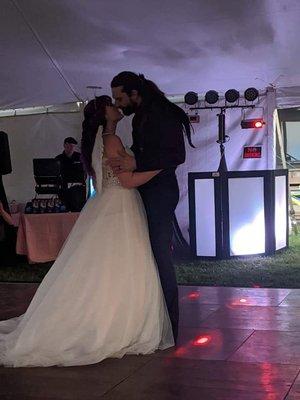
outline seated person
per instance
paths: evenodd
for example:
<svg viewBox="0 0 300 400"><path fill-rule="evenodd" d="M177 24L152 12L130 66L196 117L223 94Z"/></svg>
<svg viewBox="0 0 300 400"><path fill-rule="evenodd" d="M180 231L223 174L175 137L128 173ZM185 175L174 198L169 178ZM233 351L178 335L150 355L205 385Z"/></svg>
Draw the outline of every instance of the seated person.
<svg viewBox="0 0 300 400"><path fill-rule="evenodd" d="M68 210L73 211L80 211L84 204L86 199L86 190L85 179L86 179L81 162L80 157L80 153L75 150L77 142L73 137L67 137L64 141L64 151L60 154L55 157L55 159L60 161L61 168L62 184L62 190L59 195L60 199L64 202ZM68 186L73 183L81 184L80 185L72 186L70 187Z"/></svg>

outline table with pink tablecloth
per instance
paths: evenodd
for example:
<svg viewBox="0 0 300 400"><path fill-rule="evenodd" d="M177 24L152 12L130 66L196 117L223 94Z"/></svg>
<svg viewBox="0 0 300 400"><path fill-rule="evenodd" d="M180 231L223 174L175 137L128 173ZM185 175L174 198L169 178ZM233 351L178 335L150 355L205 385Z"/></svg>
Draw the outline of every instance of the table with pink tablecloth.
<svg viewBox="0 0 300 400"><path fill-rule="evenodd" d="M55 260L59 252L70 232L80 213L54 213L52 214L22 214L20 220L17 237L17 241L16 250L17 254L26 255L30 263L41 262L46 262Z"/></svg>

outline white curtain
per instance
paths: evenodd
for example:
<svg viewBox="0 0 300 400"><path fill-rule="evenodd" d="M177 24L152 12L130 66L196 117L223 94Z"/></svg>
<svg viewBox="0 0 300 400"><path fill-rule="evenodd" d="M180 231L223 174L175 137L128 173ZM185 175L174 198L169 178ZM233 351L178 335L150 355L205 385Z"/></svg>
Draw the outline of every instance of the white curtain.
<svg viewBox="0 0 300 400"><path fill-rule="evenodd" d="M80 145L82 116L82 112L72 113L43 114L0 118L0 130L4 131L8 134L12 165L12 173L3 177L4 184L7 196L9 201L14 200L20 203L25 203L33 198L35 194L34 188L35 184L33 176L33 158L52 158L63 151L63 142L65 137L72 136L78 140L78 145ZM125 143L130 145L130 119L122 121L120 125L120 136L122 136Z"/></svg>
<svg viewBox="0 0 300 400"><path fill-rule="evenodd" d="M80 113L68 113L64 114L48 114L21 116L0 119L0 129L8 134L13 172L3 177L4 184L7 195L9 201L14 200L23 203L33 198L35 185L33 175L33 158L49 158L54 157L63 151L63 141L65 137L72 136L78 139L80 136Z"/></svg>
<svg viewBox="0 0 300 400"><path fill-rule="evenodd" d="M0 118L0 129L8 133L11 153L13 172L8 175L4 176L4 184L9 201L14 200L24 203L34 197L34 186L32 158L53 157L63 151L63 141L66 136L73 136L80 142L82 117L82 113L65 113L34 115ZM268 89L265 95L260 96L258 108L246 112L245 118L263 117L266 123L263 128L255 131L251 129L241 129L240 123L242 118L242 111L235 109L226 111L226 132L230 140L225 144L227 165L229 170L252 170L273 169L275 165L275 144L273 132L273 114L276 104L275 91ZM186 162L178 168L177 172L180 188L180 200L176 212L178 221L185 238L189 240L188 231L189 222L188 201L188 172L194 172L217 171L219 163L219 145L215 142L218 138L218 125L217 110L200 110L200 124L193 124L194 130L192 140L196 148L194 149L186 145L187 153ZM126 146L131 146L131 118L124 118L120 124L118 132ZM258 146L262 146L262 159L243 159L243 146Z"/></svg>

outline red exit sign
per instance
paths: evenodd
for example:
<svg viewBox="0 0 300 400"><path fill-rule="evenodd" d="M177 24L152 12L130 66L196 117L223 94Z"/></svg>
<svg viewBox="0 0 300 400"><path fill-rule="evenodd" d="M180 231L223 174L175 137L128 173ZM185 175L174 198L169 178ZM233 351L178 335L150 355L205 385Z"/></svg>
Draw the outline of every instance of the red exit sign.
<svg viewBox="0 0 300 400"><path fill-rule="evenodd" d="M262 152L262 147L260 146L245 146L243 152L243 157L244 159L255 158L261 158Z"/></svg>

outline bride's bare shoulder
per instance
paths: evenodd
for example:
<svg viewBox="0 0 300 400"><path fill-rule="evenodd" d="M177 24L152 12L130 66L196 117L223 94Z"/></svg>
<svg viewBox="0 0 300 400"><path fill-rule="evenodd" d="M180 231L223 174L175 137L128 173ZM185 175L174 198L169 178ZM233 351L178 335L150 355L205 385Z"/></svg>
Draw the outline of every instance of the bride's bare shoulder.
<svg viewBox="0 0 300 400"><path fill-rule="evenodd" d="M124 147L120 138L120 137L114 134L108 134L103 136L104 146L106 156L111 157L115 156L118 152L120 150L124 149Z"/></svg>

